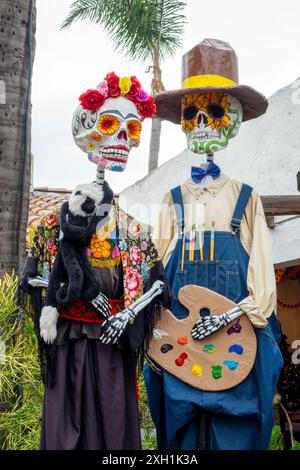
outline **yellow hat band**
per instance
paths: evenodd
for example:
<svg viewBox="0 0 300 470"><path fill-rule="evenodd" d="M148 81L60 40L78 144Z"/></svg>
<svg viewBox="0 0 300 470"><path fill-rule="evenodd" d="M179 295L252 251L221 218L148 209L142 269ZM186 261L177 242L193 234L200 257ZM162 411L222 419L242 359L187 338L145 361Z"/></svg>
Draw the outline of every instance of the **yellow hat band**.
<svg viewBox="0 0 300 470"><path fill-rule="evenodd" d="M218 75L210 74L207 74L203 75L198 75L186 78L183 82L182 87L185 88L194 88L212 86L218 86L222 87L233 86L237 84L236 82L226 77Z"/></svg>

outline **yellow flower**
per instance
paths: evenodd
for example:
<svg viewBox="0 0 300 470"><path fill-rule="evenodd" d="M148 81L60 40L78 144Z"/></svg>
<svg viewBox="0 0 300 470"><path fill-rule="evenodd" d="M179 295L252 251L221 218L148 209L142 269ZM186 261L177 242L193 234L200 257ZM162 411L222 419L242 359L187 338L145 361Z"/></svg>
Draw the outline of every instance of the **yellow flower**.
<svg viewBox="0 0 300 470"><path fill-rule="evenodd" d="M142 126L142 124L137 120L132 120L127 123L127 127L129 138L132 139L138 140L140 137Z"/></svg>
<svg viewBox="0 0 300 470"><path fill-rule="evenodd" d="M207 106L208 121L208 125L213 129L217 129L220 127L227 127L230 123L230 117L227 113L229 112L230 104L227 99L227 96L222 93L218 93L214 92L209 94L209 103ZM216 116L213 111L214 106L220 109L219 110L220 115Z"/></svg>
<svg viewBox="0 0 300 470"><path fill-rule="evenodd" d="M89 143L87 146L88 151L91 151L95 149L95 143L91 142L93 143Z"/></svg>
<svg viewBox="0 0 300 470"><path fill-rule="evenodd" d="M110 257L111 249L111 244L106 240L104 240L98 237L97 234L94 234L91 241L91 252L94 258L108 258Z"/></svg>
<svg viewBox="0 0 300 470"><path fill-rule="evenodd" d="M119 129L120 125L120 123L117 117L108 114L104 114L106 115L101 116L98 121L97 127L103 135L104 134L108 134L112 135L113 134Z"/></svg>
<svg viewBox="0 0 300 470"><path fill-rule="evenodd" d="M130 78L128 77L121 77L119 81L119 87L121 91L121 95L123 96L127 94L129 92L132 83Z"/></svg>

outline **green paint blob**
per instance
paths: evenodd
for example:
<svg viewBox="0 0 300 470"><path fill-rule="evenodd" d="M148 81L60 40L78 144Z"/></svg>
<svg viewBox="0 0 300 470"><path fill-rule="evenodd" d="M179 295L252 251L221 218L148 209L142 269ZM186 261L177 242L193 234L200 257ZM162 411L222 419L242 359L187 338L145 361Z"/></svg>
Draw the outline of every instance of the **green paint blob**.
<svg viewBox="0 0 300 470"><path fill-rule="evenodd" d="M222 377L222 366L218 365L216 366L211 366L212 368L212 376L214 379L218 379Z"/></svg>
<svg viewBox="0 0 300 470"><path fill-rule="evenodd" d="M213 353L216 349L214 345L212 344L206 344L205 346L204 344L203 351L210 353Z"/></svg>

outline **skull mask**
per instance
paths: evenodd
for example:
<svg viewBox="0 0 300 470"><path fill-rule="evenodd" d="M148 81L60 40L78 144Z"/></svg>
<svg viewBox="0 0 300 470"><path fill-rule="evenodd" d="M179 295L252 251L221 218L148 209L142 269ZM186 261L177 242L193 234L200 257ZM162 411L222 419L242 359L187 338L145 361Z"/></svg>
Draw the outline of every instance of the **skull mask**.
<svg viewBox="0 0 300 470"><path fill-rule="evenodd" d="M115 171L124 171L127 163L129 153L132 147L139 145L142 123L135 104L127 98L121 96L117 98L107 98L99 110L95 111L91 111L84 109L80 104L77 108L74 114L72 122L72 131L75 142L80 149L87 153L89 160L103 168Z"/></svg>
<svg viewBox="0 0 300 470"><path fill-rule="evenodd" d="M211 154L226 147L230 139L236 136L239 130L242 120L243 113L241 104L238 99L228 94L212 92L203 94L190 94L183 97L182 102L182 113L181 122L183 131L186 133L187 139L188 149L195 153L202 154Z"/></svg>

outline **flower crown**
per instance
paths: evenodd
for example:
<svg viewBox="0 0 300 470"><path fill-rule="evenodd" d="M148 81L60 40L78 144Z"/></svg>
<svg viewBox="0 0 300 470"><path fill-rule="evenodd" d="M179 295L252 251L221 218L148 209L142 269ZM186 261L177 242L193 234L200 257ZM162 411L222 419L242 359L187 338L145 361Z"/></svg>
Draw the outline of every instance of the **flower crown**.
<svg viewBox="0 0 300 470"><path fill-rule="evenodd" d="M141 84L135 76L127 77L119 77L113 72L107 74L103 81L99 83L96 89L89 89L79 97L79 99L83 108L90 111L95 111L101 108L107 98L115 98L122 96L132 101L136 106L142 121L146 118L152 118L156 111L156 107L154 97L149 95L143 88Z"/></svg>

